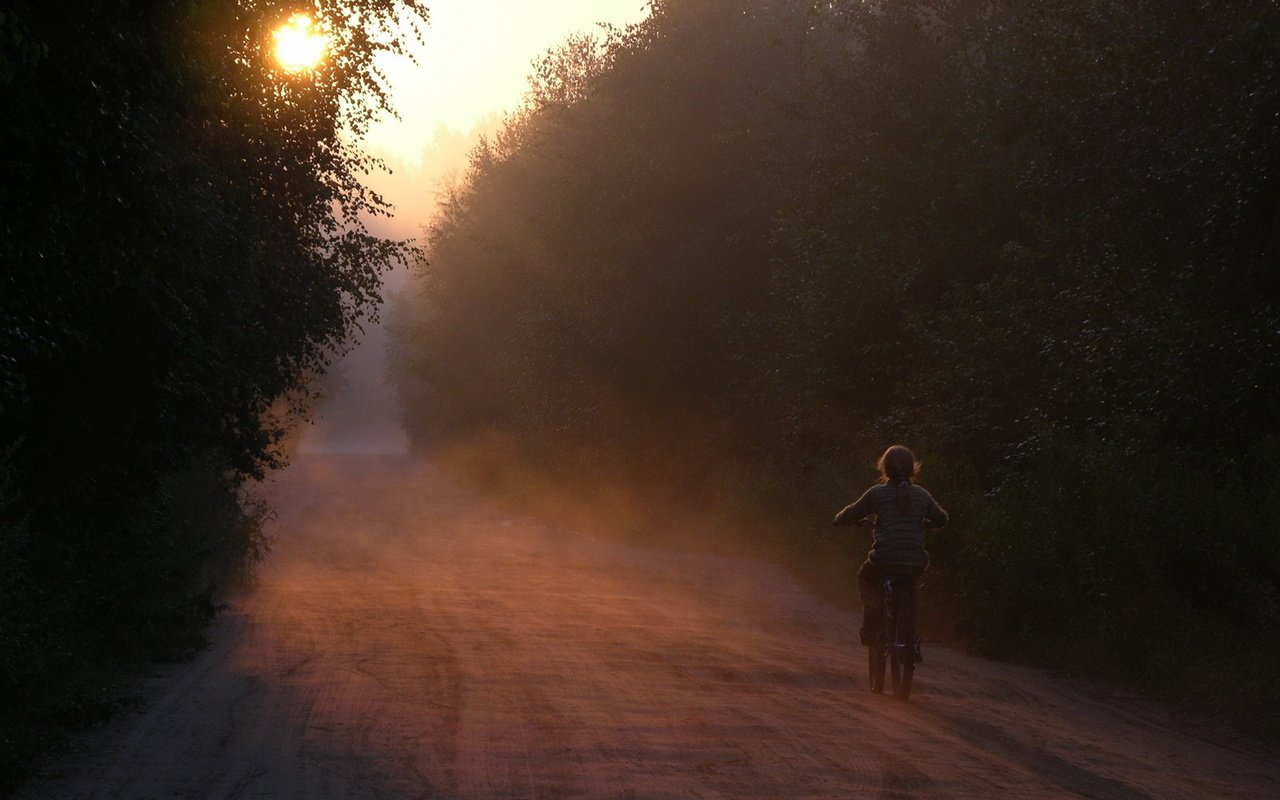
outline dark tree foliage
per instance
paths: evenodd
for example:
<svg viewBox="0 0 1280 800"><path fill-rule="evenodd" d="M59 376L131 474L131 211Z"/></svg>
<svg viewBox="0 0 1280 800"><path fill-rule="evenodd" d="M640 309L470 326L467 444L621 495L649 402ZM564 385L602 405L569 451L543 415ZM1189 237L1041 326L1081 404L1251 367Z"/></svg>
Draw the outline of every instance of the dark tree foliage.
<svg viewBox="0 0 1280 800"><path fill-rule="evenodd" d="M527 108L480 150L431 231L419 296L400 311L400 389L419 445L503 441L502 459L530 464L568 488L609 477L637 492L680 483L690 505L730 506L743 518L780 518L777 538L845 583L861 553L804 536L873 476L865 467L888 442L908 441L926 458L927 483L954 513L954 531L934 538L931 606L949 608L933 627L995 653L1090 670L1169 692L1228 701L1262 729L1280 719L1274 654L1280 651L1280 542L1274 534L1280 498L1275 391L1280 385L1280 305L1275 266L1280 217L1280 9L1266 0L1203 2L783 2L779 0L666 0L638 27L571 42L536 68Z"/></svg>
<svg viewBox="0 0 1280 800"><path fill-rule="evenodd" d="M175 634L190 636L211 612L215 591L261 553L260 510L239 502L239 484L281 463L277 447L290 413L307 395L307 382L375 305L381 269L408 254L405 245L372 236L359 217L388 210L360 181L376 165L355 144L375 114L386 110L385 93L372 61L378 51L400 49L403 26L425 23L425 9L418 1L327 0L299 5L269 0L44 3L0 2L0 477L0 735L0 785L21 769L31 738L51 721L92 717L116 668L172 649ZM290 76L277 70L270 55L272 29L301 9L329 24L334 43L322 69Z"/></svg>

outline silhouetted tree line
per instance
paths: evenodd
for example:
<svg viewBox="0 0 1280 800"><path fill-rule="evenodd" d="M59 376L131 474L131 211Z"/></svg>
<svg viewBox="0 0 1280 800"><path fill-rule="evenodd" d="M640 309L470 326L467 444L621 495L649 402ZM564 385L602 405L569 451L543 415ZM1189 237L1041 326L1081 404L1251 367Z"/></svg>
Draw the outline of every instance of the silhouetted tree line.
<svg viewBox="0 0 1280 800"><path fill-rule="evenodd" d="M178 654L193 647L223 588L263 553L262 508L240 498L242 484L280 463L279 443L289 416L308 397L307 376L319 373L377 299L380 270L406 254L404 246L369 235L358 215L385 213L384 203L360 183L374 163L354 143L386 98L370 67L375 50L398 48L397 16L425 19L420 3L359 0L320 3L333 27L332 53L322 71L286 76L271 66L271 29L297 9L273 0L181 0L62 3L0 1L0 698L0 791L31 767L31 758L57 736L57 724L95 719L118 705L117 675L145 659Z"/></svg>
<svg viewBox="0 0 1280 800"><path fill-rule="evenodd" d="M419 271L419 293L399 309L399 388L415 443L458 452L464 444L501 442L500 458L573 491L605 476L642 494L716 508L729 521L770 518L790 557L849 585L866 543L842 544L821 531L830 513L871 478L870 463L885 443L908 442L925 458L928 485L958 523L932 540L932 628L992 653L1091 671L1188 697L1225 702L1273 734L1280 707L1275 654L1280 652L1280 425L1274 393L1280 386L1280 253L1280 9L1267 0L987 3L662 0L643 24L571 40L537 67L526 107L474 153L469 173L446 193ZM601 497L579 489L582 506Z"/></svg>

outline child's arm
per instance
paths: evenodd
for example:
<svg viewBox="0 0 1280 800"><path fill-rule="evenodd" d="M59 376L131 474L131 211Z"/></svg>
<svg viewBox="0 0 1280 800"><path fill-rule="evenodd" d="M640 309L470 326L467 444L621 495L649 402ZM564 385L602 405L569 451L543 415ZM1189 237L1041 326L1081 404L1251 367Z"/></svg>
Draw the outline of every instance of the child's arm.
<svg viewBox="0 0 1280 800"><path fill-rule="evenodd" d="M949 516L931 496L927 491L925 493L928 499L928 506L925 517L925 520L930 527L935 528L942 528L946 526L949 520Z"/></svg>
<svg viewBox="0 0 1280 800"><path fill-rule="evenodd" d="M857 524L872 513L870 496L873 491L869 489L858 500L842 509L833 519L832 524L836 526Z"/></svg>

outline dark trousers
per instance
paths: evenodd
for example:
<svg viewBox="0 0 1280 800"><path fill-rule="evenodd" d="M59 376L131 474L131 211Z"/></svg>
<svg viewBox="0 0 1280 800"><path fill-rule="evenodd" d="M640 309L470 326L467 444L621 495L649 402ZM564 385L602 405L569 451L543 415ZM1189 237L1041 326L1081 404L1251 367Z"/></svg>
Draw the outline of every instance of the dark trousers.
<svg viewBox="0 0 1280 800"><path fill-rule="evenodd" d="M866 560L859 570L858 575L859 590L863 606L864 627L871 626L878 628L881 617L881 588L884 580L889 577L909 580L910 591L914 591L916 584L924 571L923 567L916 567L877 565Z"/></svg>

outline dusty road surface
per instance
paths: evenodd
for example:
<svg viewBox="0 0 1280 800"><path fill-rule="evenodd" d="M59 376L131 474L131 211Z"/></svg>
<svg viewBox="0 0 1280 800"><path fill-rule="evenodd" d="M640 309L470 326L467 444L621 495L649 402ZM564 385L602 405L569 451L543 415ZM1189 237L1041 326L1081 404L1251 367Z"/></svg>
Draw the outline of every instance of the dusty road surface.
<svg viewBox="0 0 1280 800"><path fill-rule="evenodd" d="M214 645L192 664L167 669L150 681L144 707L90 738L82 750L20 796L32 798L467 798L761 798L1262 798L1280 798L1280 750L1205 733L1133 701L1117 701L1037 671L992 664L932 646L909 705L867 693L853 615L814 599L778 569L756 563L628 547L505 513L431 470L402 458L307 457L278 479L271 492L280 510L279 542L258 586L219 623Z"/></svg>

